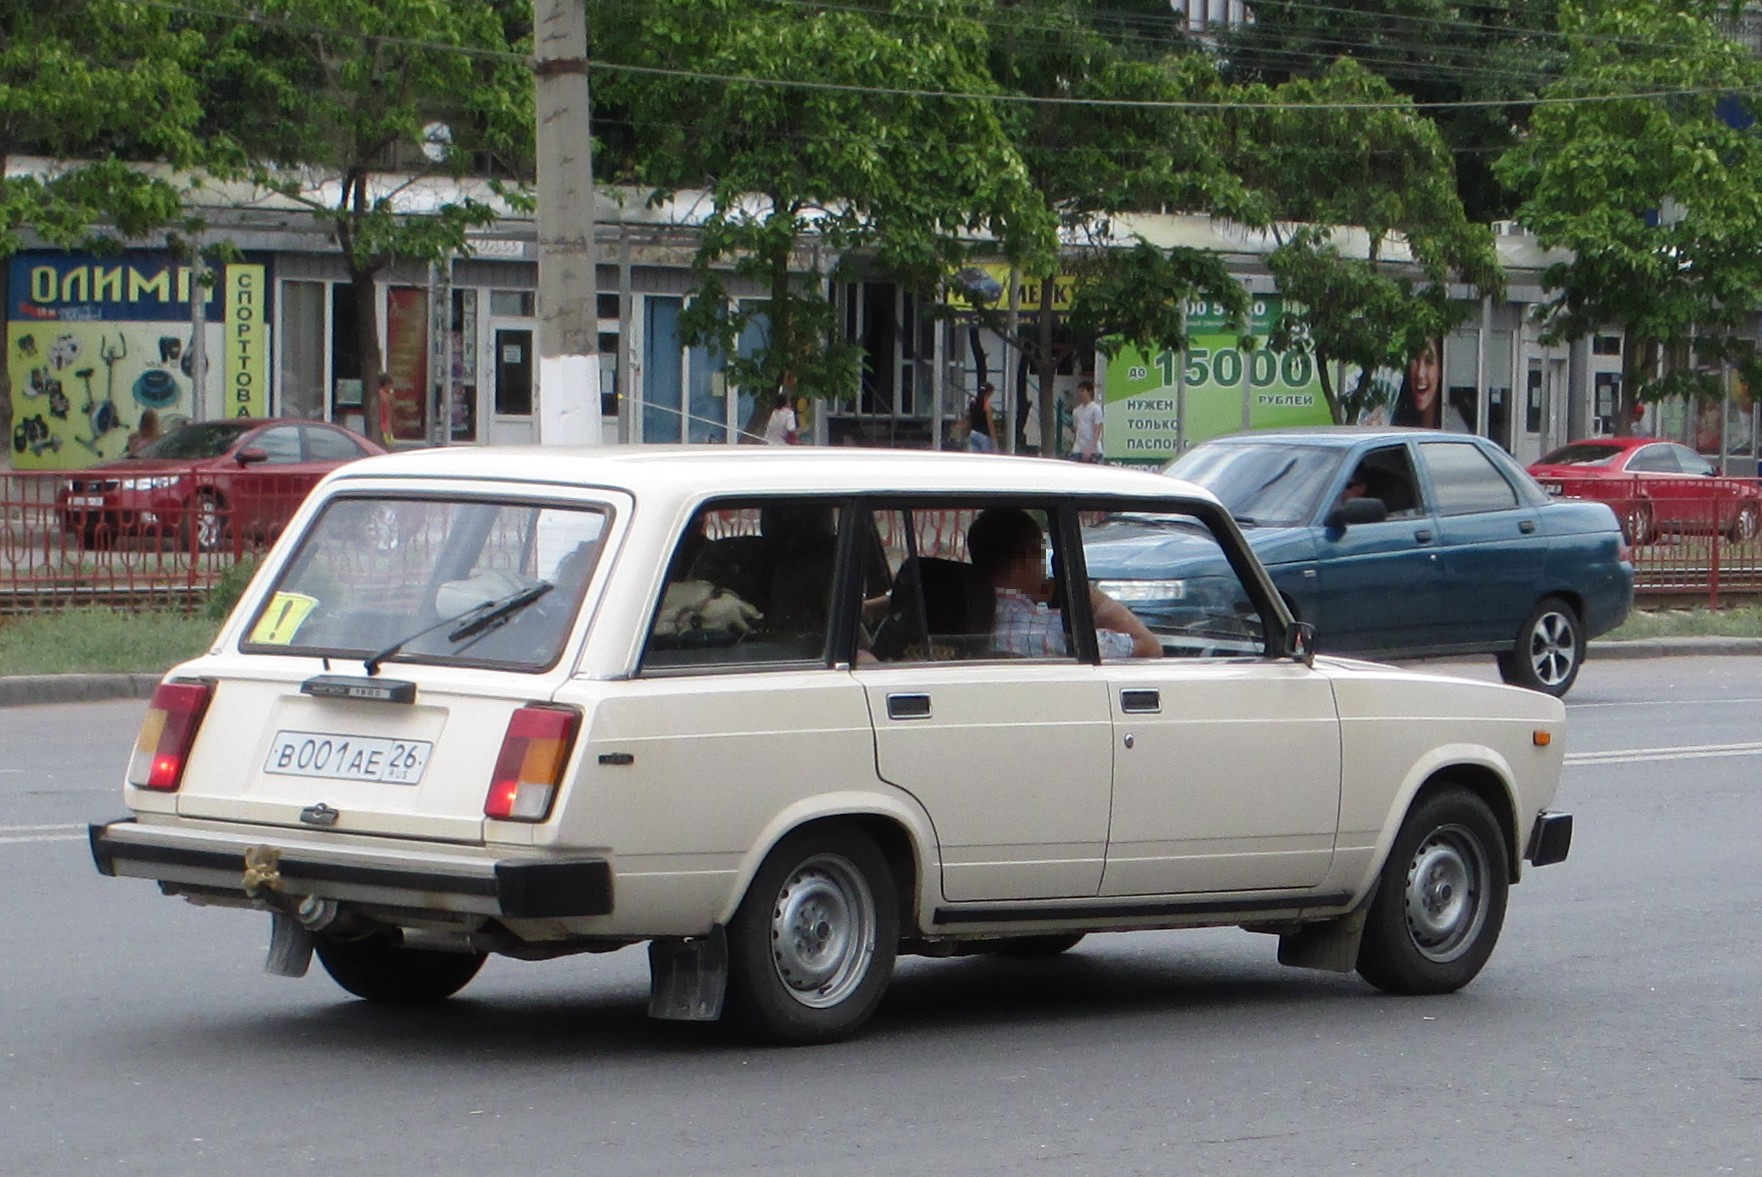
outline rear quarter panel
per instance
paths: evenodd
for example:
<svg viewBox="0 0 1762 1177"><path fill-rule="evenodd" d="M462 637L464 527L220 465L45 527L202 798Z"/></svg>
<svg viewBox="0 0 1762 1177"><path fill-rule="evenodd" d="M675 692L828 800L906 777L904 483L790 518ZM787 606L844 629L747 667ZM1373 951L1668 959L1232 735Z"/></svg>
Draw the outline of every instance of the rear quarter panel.
<svg viewBox="0 0 1762 1177"><path fill-rule="evenodd" d="M1621 625L1632 607L1634 592L1634 567L1624 556L1624 544L1614 511L1605 503L1581 500L1550 502L1540 513L1541 528L1548 541L1548 553L1537 595L1565 594L1580 602L1587 639L1596 637Z"/></svg>

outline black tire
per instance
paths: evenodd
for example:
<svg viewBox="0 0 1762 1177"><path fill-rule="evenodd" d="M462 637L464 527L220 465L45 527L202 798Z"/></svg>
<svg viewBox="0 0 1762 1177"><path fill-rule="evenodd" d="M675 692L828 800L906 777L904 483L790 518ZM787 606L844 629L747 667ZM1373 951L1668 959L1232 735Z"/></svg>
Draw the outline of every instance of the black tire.
<svg viewBox="0 0 1762 1177"><path fill-rule="evenodd" d="M1366 924L1356 966L1361 978L1385 992L1406 995L1443 994L1461 989L1479 973L1492 952L1502 928L1509 888L1509 861L1504 834L1485 802L1465 789L1449 786L1421 797L1403 823L1384 866Z"/></svg>
<svg viewBox="0 0 1762 1177"><path fill-rule="evenodd" d="M1585 639L1581 622L1571 606L1558 597L1547 597L1537 604L1520 628L1512 650L1496 656L1503 681L1557 697L1565 696L1575 681L1585 657Z"/></svg>
<svg viewBox="0 0 1762 1177"><path fill-rule="evenodd" d="M1762 514L1754 503L1748 503L1740 506L1727 533L1727 537L1731 542L1738 543L1747 542L1755 538L1762 523Z"/></svg>
<svg viewBox="0 0 1762 1177"><path fill-rule="evenodd" d="M1076 947L1085 937L1085 933L1062 933L1015 937L1000 941L995 951L998 955L1022 958L1044 958L1059 955Z"/></svg>
<svg viewBox="0 0 1762 1177"><path fill-rule="evenodd" d="M1629 503L1621 513L1620 522L1625 539L1631 546L1642 546L1651 543L1656 537L1655 518L1651 504L1643 500L1636 500Z"/></svg>
<svg viewBox="0 0 1762 1177"><path fill-rule="evenodd" d="M209 553L220 550L226 535L226 524L223 502L217 494L207 491L200 492L188 502L179 532L181 545L186 552Z"/></svg>
<svg viewBox="0 0 1762 1177"><path fill-rule="evenodd" d="M761 1041L790 1045L827 1043L851 1036L866 1022L880 1002L891 975L898 946L898 900L889 863L874 842L859 831L837 827L803 830L780 841L760 868L727 931L730 970L723 1017L738 1031Z"/></svg>
<svg viewBox="0 0 1762 1177"><path fill-rule="evenodd" d="M483 953L460 953L406 948L385 937L342 940L320 935L315 940L316 955L333 980L346 991L365 1000L391 1005L418 1005L444 1000L459 991L478 973L486 958Z"/></svg>

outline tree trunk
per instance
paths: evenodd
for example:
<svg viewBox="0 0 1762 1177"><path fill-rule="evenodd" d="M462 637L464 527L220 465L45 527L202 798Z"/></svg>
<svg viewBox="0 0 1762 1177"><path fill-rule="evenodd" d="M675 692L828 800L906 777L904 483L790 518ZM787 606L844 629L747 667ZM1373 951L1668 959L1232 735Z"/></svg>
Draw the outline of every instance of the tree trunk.
<svg viewBox="0 0 1762 1177"><path fill-rule="evenodd" d="M355 300L355 321L364 418L362 432L377 443L389 446L390 436L381 428L382 414L378 385L380 373L383 369L383 354L378 330L377 303L377 271L350 269L350 278ZM390 405L382 411L389 413Z"/></svg>
<svg viewBox="0 0 1762 1177"><path fill-rule="evenodd" d="M1661 344L1656 340L1643 339L1637 335L1632 324L1626 324L1624 332L1624 359L1621 384L1614 408L1613 434L1618 437L1631 436L1639 400L1639 390L1645 382L1647 373L1655 370L1657 358Z"/></svg>
<svg viewBox="0 0 1762 1177"><path fill-rule="evenodd" d="M4 457L0 457L0 467L11 466L13 426L13 413L12 390L9 373L9 366L4 355L0 355L0 445L3 449ZM10 266L0 270L0 306L11 307L9 280ZM0 157L0 176L4 175L4 157ZM4 319L0 319L0 326L4 326Z"/></svg>

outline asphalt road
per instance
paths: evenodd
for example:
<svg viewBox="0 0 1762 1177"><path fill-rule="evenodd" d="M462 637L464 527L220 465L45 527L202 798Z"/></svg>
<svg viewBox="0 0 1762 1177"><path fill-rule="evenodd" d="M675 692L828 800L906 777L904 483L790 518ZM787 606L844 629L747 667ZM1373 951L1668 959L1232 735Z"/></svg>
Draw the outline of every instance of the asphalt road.
<svg viewBox="0 0 1762 1177"><path fill-rule="evenodd" d="M641 950L539 964L493 959L462 997L433 1012L384 1012L347 999L320 972L293 982L261 973L268 918L163 899L144 881L103 879L92 870L78 824L119 814L116 783L143 704L133 701L0 709L0 1067L0 1173L23 1175L286 1173L464 1175L999 1174L1710 1173L1762 1170L1762 846L1762 659L1729 656L1591 663L1569 700L1569 766L1559 803L1578 815L1573 857L1516 887L1502 943L1484 974L1462 994L1425 1000L1382 997L1353 977L1280 969L1271 939L1232 930L1099 936L1053 962L906 960L872 1029L856 1042L809 1050L761 1050L729 1043L712 1028L647 1021ZM1451 669L1490 679L1490 662Z"/></svg>

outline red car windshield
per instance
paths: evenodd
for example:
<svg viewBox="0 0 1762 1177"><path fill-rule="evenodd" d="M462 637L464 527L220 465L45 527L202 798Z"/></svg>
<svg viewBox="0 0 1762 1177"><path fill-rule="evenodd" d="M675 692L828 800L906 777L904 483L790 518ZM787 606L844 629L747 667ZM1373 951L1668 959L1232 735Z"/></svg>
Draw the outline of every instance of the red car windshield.
<svg viewBox="0 0 1762 1177"><path fill-rule="evenodd" d="M1623 447L1596 443L1574 443L1557 449L1539 460L1538 465L1566 465L1605 466L1614 464L1625 452Z"/></svg>
<svg viewBox="0 0 1762 1177"><path fill-rule="evenodd" d="M130 456L145 459L162 459L195 460L217 457L226 453L251 426L233 422L219 421L190 424L175 430L141 448Z"/></svg>

